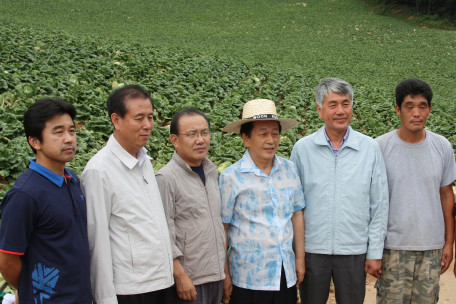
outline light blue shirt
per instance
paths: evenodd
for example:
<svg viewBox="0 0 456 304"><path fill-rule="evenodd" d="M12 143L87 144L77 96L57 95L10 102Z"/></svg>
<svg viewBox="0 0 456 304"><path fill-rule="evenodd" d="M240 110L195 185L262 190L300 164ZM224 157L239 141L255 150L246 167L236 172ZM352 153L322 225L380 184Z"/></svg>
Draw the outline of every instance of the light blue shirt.
<svg viewBox="0 0 456 304"><path fill-rule="evenodd" d="M366 259L378 259L382 258L388 220L388 211L389 207L387 177L385 166L379 145L373 139L350 128L348 137L335 159L333 151L325 137L324 126L316 132L299 140L294 146L290 160L294 162L299 173L306 203L306 207L304 211L305 229L305 250L310 253L334 255L357 255L367 253Z"/></svg>
<svg viewBox="0 0 456 304"><path fill-rule="evenodd" d="M305 203L299 175L294 164L288 160L275 155L273 167L269 176L262 172L251 159L248 151L246 151L243 158L225 170L220 176L219 183L222 201L222 221L230 224L228 232L231 247L228 253L228 262L233 284L239 287L254 290L280 290L280 282L282 263L286 276L288 288L292 286L297 282L295 262L295 256L292 248L293 236L293 228L291 220L293 212L301 210L305 207Z"/></svg>
<svg viewBox="0 0 456 304"><path fill-rule="evenodd" d="M347 139L349 135L349 129L351 128L347 128L346 132L341 142L339 149L335 149L332 143L327 134L326 129L324 126L324 132L326 139L333 151L336 157L338 156L339 151L342 147Z"/></svg>

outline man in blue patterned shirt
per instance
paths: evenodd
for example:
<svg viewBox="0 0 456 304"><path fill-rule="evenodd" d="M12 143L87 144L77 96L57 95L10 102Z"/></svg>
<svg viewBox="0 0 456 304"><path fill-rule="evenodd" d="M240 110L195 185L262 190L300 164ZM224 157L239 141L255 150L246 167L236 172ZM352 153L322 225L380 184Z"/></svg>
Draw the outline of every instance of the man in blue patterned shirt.
<svg viewBox="0 0 456 304"><path fill-rule="evenodd" d="M268 304L283 303L296 304L297 300L296 284L302 282L305 272L304 223L302 210L305 206L303 191L297 170L292 162L275 155L279 145L281 132L297 126L298 122L292 119L278 119L274 101L262 99L248 101L244 106L243 119L227 125L222 131L241 133L245 145L248 149L240 160L228 168L221 174L219 182L222 201L222 220L228 235L227 242L231 247L228 253L228 262L225 268L224 297L236 304Z"/></svg>

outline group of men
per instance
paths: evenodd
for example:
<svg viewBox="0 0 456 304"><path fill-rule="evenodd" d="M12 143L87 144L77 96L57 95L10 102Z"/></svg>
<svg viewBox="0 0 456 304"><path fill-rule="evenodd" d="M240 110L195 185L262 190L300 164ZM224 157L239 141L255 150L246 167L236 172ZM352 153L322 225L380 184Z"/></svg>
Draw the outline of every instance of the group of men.
<svg viewBox="0 0 456 304"><path fill-rule="evenodd" d="M210 122L205 114L193 108L185 108L176 113L170 125L170 139L176 150L168 164L155 173L145 147L154 127L153 106L149 95L141 86L129 85L115 91L108 97L107 108L114 130L107 143L87 164L80 179L64 165L73 160L76 150L75 107L65 101L48 98L39 100L28 109L24 116L25 135L36 157L3 199L1 210L0 243L0 273L18 291L20 302L41 304L62 303L134 304L179 303L220 304L222 300L237 304L257 304L296 303L298 285L302 304L325 304L333 279L337 304L360 304L364 302L366 273L377 278L377 303L438 303L439 278L452 262L456 211L452 186L456 176L456 166L452 145L443 137L424 128L431 111L432 91L428 84L419 79L407 79L396 87L396 111L401 121L400 128L374 139L353 130L349 125L353 115L353 89L345 80L328 77L317 86L315 94L316 108L325 125L316 132L299 140L294 147L289 160L276 155L282 132L297 126L297 120L278 117L274 102L266 99L251 100L244 105L241 119L227 125L222 131L239 133L247 150L241 159L219 174L217 168L207 156L211 140Z"/></svg>

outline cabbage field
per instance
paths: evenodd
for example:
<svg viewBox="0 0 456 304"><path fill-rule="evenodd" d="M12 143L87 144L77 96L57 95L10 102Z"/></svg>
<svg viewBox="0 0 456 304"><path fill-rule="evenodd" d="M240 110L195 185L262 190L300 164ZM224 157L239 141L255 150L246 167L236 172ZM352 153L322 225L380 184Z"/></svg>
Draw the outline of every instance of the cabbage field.
<svg viewBox="0 0 456 304"><path fill-rule="evenodd" d="M17 177L26 169L33 154L23 133L22 118L26 108L39 98L44 96L59 97L74 104L78 112L77 121L78 146L75 160L68 164L68 168L80 175L86 163L104 144L113 130L106 109L106 98L115 88L127 84L139 84L145 87L151 94L155 109L155 127L147 147L150 152L155 170L161 168L170 158L174 149L169 140L169 124L174 114L183 107L195 107L206 113L211 123L212 138L209 156L221 170L238 160L246 150L239 136L221 132L221 128L240 117L243 104L250 99L265 98L273 100L278 107L279 116L297 119L301 124L295 129L282 133L279 154L288 158L293 145L299 138L313 132L323 125L316 111L313 94L315 87L321 79L321 74L280 68L265 64L247 64L242 61L189 52L158 48L104 38L91 38L59 31L53 31L0 20L0 199L9 190ZM376 137L398 127L399 122L394 111L394 87L382 87L360 82L353 83L355 91L354 117L350 126L372 137ZM453 96L439 96L428 123L428 129L446 136L456 149L456 107Z"/></svg>

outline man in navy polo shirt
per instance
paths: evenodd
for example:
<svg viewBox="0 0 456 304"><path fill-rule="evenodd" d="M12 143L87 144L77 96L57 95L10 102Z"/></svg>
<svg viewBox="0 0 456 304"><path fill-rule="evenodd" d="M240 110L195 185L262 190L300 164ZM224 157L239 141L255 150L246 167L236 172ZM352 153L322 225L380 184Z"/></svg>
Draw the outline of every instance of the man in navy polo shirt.
<svg viewBox="0 0 456 304"><path fill-rule="evenodd" d="M24 129L29 144L36 155L36 159L30 161L30 166L17 180L11 190L4 197L1 208L0 247L0 272L8 283L17 289L21 303L49 304L54 303L76 303L87 304L92 303L89 262L89 251L87 233L86 206L76 175L65 168L65 163L73 160L76 148L76 137L74 121L76 114L74 106L62 100L46 98L39 100L28 109L24 116Z"/></svg>

